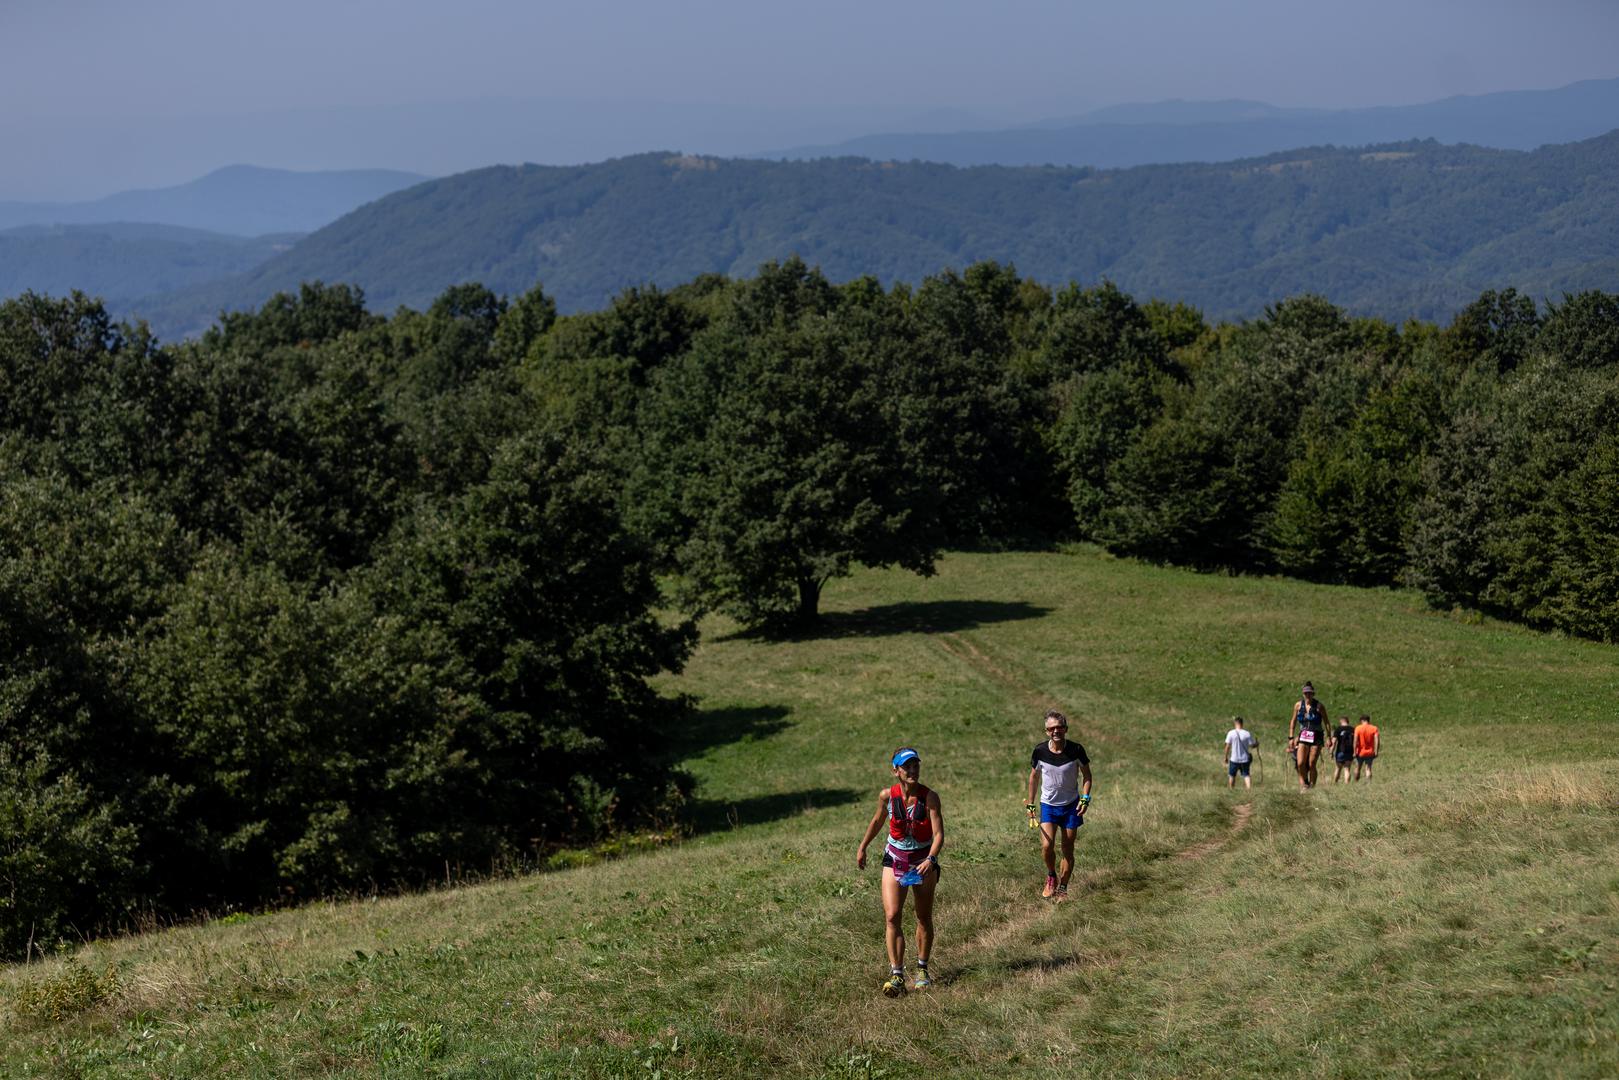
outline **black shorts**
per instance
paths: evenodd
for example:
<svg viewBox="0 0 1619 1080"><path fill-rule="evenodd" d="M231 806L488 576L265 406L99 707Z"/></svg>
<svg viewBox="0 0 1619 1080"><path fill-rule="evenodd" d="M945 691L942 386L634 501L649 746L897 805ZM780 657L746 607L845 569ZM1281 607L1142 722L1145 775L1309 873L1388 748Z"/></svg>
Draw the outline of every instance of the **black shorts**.
<svg viewBox="0 0 1619 1080"><path fill-rule="evenodd" d="M1374 761L1377 755L1374 754L1370 755L1357 755L1355 760L1369 765Z"/></svg>
<svg viewBox="0 0 1619 1080"><path fill-rule="evenodd" d="M1335 759L1336 763L1343 766L1347 766L1352 760L1352 756L1348 754L1335 754Z"/></svg>

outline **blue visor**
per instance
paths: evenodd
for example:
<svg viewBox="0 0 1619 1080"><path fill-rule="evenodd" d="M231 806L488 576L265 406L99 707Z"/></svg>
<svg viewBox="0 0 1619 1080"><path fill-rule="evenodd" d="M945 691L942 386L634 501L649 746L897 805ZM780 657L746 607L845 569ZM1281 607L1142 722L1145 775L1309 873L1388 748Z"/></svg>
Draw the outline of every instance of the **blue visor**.
<svg viewBox="0 0 1619 1080"><path fill-rule="evenodd" d="M913 749L906 748L897 752L892 759L892 766L898 767L911 760L915 760L919 761L919 754Z"/></svg>

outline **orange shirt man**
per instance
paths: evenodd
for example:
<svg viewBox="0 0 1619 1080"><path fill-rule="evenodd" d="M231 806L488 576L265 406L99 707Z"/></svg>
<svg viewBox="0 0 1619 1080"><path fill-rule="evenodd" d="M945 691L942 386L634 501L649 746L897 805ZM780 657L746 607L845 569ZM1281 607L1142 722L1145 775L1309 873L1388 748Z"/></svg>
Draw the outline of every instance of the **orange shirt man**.
<svg viewBox="0 0 1619 1080"><path fill-rule="evenodd" d="M1359 780L1363 768L1367 778L1371 778L1373 762L1380 752L1380 729L1371 723L1369 716L1362 714L1354 732L1354 751L1356 764L1355 779Z"/></svg>

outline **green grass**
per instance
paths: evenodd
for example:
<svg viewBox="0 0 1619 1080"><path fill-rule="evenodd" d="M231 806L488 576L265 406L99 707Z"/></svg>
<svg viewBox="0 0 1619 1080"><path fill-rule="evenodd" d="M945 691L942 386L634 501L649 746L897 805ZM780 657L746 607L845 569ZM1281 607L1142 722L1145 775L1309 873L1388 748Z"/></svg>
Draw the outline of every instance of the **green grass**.
<svg viewBox="0 0 1619 1080"><path fill-rule="evenodd" d="M0 1073L9 1076L783 1076L1028 1075L1615 1076L1619 1060L1619 785L1614 778L1619 654L1611 648L1426 611L1413 595L1151 569L1080 548L1064 554L949 555L934 579L867 571L828 590L825 634L779 641L711 621L689 670L667 687L698 695L704 713L678 744L700 782L692 840L573 869L401 898L315 906L87 945L74 958L0 971ZM932 991L886 1001L876 872L854 870L853 851L899 744L920 748L924 780L942 793L947 834ZM1022 783L1045 705L1064 707L1096 765L1096 804L1081 837L1075 900L1058 908L1038 900L1038 852L1022 819ZM1385 734L1375 782L1295 793L1279 745L1298 682L1313 679L1332 714L1370 712ZM1265 780L1250 796L1224 788L1220 739L1239 711L1261 737Z"/></svg>

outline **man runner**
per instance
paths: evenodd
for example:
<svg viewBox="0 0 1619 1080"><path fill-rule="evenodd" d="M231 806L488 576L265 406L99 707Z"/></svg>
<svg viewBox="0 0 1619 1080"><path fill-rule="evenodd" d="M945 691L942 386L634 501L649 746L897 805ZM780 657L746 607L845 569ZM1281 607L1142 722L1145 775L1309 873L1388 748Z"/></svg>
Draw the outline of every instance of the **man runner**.
<svg viewBox="0 0 1619 1080"><path fill-rule="evenodd" d="M1083 816L1091 799L1092 775L1087 754L1079 743L1067 740L1068 718L1054 709L1045 715L1045 741L1036 745L1033 751L1027 785L1026 809L1032 820L1038 810L1043 858L1047 871L1042 897L1064 901L1067 897L1067 890L1074 867L1074 847L1077 829L1083 825ZM1055 852L1057 833L1060 828L1062 861L1059 872ZM1035 803L1038 784L1039 801Z"/></svg>
<svg viewBox="0 0 1619 1080"><path fill-rule="evenodd" d="M1350 767L1353 757L1354 730L1347 715L1340 716L1339 725L1332 732L1334 762L1335 766L1334 783L1348 782Z"/></svg>
<svg viewBox="0 0 1619 1080"><path fill-rule="evenodd" d="M1245 789L1250 790L1252 785L1250 774L1252 759L1252 750L1258 746L1258 738L1245 728L1243 717L1237 716L1232 720L1233 726L1225 738L1224 758L1228 771L1228 788L1233 788L1239 771L1244 781Z"/></svg>
<svg viewBox="0 0 1619 1080"><path fill-rule="evenodd" d="M1358 782L1363 767L1367 778L1371 779L1373 762L1380 753L1380 729L1372 724L1368 715L1362 714L1354 731L1355 770L1354 779Z"/></svg>

